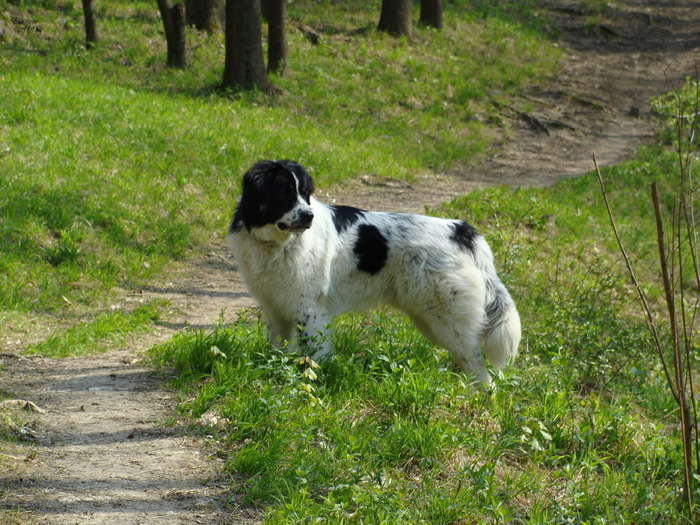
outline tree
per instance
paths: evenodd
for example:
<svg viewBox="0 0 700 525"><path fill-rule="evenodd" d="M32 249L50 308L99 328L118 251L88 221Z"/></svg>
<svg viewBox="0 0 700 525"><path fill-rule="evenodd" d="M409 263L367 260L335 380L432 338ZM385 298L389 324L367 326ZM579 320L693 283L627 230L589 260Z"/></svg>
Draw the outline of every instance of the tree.
<svg viewBox="0 0 700 525"><path fill-rule="evenodd" d="M421 0L419 23L422 25L438 29L442 29L443 25L442 0Z"/></svg>
<svg viewBox="0 0 700 525"><path fill-rule="evenodd" d="M269 92L272 88L266 71L263 55L261 37L261 17L259 0L226 0L225 27L225 66L221 89L247 89L256 88Z"/></svg>
<svg viewBox="0 0 700 525"><path fill-rule="evenodd" d="M224 30L225 20L225 0L185 0L186 23L199 29L210 33L219 32Z"/></svg>
<svg viewBox="0 0 700 525"><path fill-rule="evenodd" d="M98 41L98 37L96 21L96 16L92 1L93 0L82 0L85 21L86 41L85 45L88 50L92 49Z"/></svg>
<svg viewBox="0 0 700 525"><path fill-rule="evenodd" d="M171 67L175 67L184 68L186 65L185 52L185 6L181 3L171 7L168 0L157 0L158 5L163 23L167 46L167 65Z"/></svg>
<svg viewBox="0 0 700 525"><path fill-rule="evenodd" d="M287 43L285 27L286 25L286 0L267 0L268 40L268 62L267 69L268 73L274 72L280 75L284 74L286 68L287 54Z"/></svg>
<svg viewBox="0 0 700 525"><path fill-rule="evenodd" d="M410 36L412 32L412 0L382 0L380 18L377 29L388 33L394 36Z"/></svg>

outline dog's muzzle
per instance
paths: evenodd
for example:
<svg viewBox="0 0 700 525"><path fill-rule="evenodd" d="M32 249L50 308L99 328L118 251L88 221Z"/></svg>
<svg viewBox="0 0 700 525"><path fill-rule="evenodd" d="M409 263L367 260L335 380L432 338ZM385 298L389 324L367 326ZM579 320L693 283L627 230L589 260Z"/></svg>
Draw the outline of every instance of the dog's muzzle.
<svg viewBox="0 0 700 525"><path fill-rule="evenodd" d="M301 210L294 218L293 222L290 224L279 222L277 226L280 230L285 231L287 230L292 231L303 231L308 229L311 227L314 217L314 213L310 210Z"/></svg>

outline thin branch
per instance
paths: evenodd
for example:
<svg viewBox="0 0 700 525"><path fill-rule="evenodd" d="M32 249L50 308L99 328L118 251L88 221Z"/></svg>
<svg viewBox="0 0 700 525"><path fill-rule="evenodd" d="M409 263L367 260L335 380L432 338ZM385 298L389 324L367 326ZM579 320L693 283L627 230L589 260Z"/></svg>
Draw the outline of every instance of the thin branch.
<svg viewBox="0 0 700 525"><path fill-rule="evenodd" d="M683 240L687 243L697 290L700 290L700 272L697 249L697 227L694 211L694 199L695 189L692 176L692 165L697 147L695 140L696 134L700 120L700 84L697 80L697 63L696 66L696 79L693 83L694 91L693 110L688 116L684 115L684 109L682 95L677 95L675 99L677 112L676 128L678 135L678 141L676 149L680 170L680 209L677 227L680 247L682 230L685 225ZM685 308L686 300L683 285L681 291L681 306L683 310L684 342L684 362L685 368L688 372L686 378L689 387L690 407L688 407L688 425L687 432L694 433L695 459L698 474L700 474L700 433L698 427L698 410L695 392L694 379L691 370L692 338L698 316L698 310L700 302L700 294L696 292L689 323ZM679 253L679 265L683 276L683 261ZM689 462L692 468L692 458Z"/></svg>
<svg viewBox="0 0 700 525"><path fill-rule="evenodd" d="M662 274L672 335L675 379L678 403L681 421L681 436L683 449L684 467L684 494L687 500L688 510L692 520L693 509L692 478L692 440L691 435L693 426L690 420L690 409L687 401L678 330L678 322L675 300L675 290L670 277L667 262L663 228L657 183L655 181L651 186L653 203L657 229L657 237ZM673 238L673 229L681 229L674 210L672 236ZM671 271L675 268L672 257ZM678 249L680 259L680 246Z"/></svg>
<svg viewBox="0 0 700 525"><path fill-rule="evenodd" d="M628 254L623 244L616 225L607 196L606 187L599 168L595 154L593 154L593 160L597 174L606 208L611 225L621 253L625 261L626 266L634 288L638 298L642 306L645 319L653 338L655 346L659 355L667 382L677 404L679 400L663 353L659 335L649 306L645 296L638 282Z"/></svg>

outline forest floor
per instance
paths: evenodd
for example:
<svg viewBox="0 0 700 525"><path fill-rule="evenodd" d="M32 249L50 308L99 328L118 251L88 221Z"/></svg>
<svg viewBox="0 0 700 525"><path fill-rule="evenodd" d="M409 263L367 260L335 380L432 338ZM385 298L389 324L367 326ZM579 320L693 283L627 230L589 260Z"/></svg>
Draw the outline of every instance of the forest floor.
<svg viewBox="0 0 700 525"><path fill-rule="evenodd" d="M124 350L86 357L62 359L22 356L17 353L28 341L0 341L1 391L34 403L43 412L21 417L27 420L28 441L3 449L3 463L12 465L0 477L0 519L3 523L185 524L259 523L257 513L237 505L227 492L220 462L204 435L198 435L176 421L173 410L178 400L156 373L141 361L144 349L173 335L185 326L208 328L221 318L234 319L237 310L254 305L239 278L222 239L204 257L193 262L170 282L157 283L123 300L168 299L173 311L148 335L132 339ZM319 193L319 200L385 211L418 212L484 184L545 185L592 170L593 152L601 165L613 165L633 156L639 147L654 140L657 127L647 100L679 86L685 78L696 74L696 61L700 56L700 11L694 3L680 0L621 0L592 20L578 1L549 0L544 3L560 28L561 72L557 79L521 95L528 101L528 114L500 107L513 129L497 148L498 153L477 166L457 166L448 173L407 182L364 179Z"/></svg>

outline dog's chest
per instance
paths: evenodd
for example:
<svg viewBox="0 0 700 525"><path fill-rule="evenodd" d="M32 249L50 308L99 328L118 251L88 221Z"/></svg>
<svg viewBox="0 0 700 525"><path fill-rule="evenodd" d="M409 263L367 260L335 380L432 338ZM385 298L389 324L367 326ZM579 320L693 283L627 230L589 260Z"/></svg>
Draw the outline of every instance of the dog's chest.
<svg viewBox="0 0 700 525"><path fill-rule="evenodd" d="M298 243L285 246L275 245L256 242L245 242L247 239L239 243L233 243L234 253L238 263L240 271L252 291L261 290L276 290L280 292L295 290L305 286L323 286L317 280L323 280L322 262L319 258L319 253L310 252Z"/></svg>

